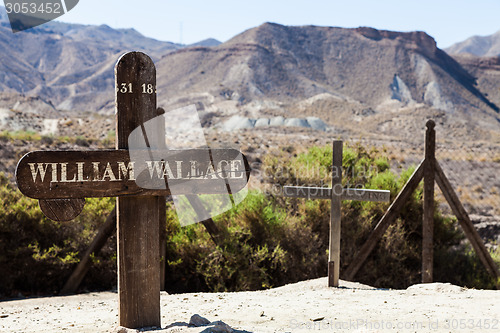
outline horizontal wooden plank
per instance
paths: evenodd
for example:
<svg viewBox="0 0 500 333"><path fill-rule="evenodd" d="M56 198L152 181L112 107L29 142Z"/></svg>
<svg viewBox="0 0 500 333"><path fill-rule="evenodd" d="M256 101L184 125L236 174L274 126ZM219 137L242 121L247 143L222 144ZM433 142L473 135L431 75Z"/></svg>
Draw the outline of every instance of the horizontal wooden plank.
<svg viewBox="0 0 500 333"><path fill-rule="evenodd" d="M16 179L20 191L27 196L38 199L54 199L150 195L215 194L236 193L245 187L250 175L250 168L245 156L235 149L204 149L172 150L121 150L81 151L37 151L26 154L19 162L16 169Z"/></svg>
<svg viewBox="0 0 500 333"><path fill-rule="evenodd" d="M373 201L376 202L390 202L390 191L386 190L358 189L359 188L343 188L337 191L342 200ZM332 195L332 189L324 187L309 187L289 186L285 186L283 189L284 196L289 197L313 199L330 199Z"/></svg>

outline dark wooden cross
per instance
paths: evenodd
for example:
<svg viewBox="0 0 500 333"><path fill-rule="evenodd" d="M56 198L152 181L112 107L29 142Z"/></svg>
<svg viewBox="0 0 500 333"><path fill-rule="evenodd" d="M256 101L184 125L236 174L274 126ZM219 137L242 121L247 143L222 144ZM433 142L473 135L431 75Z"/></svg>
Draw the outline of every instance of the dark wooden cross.
<svg viewBox="0 0 500 333"><path fill-rule="evenodd" d="M165 124L162 110L156 107L156 69L151 59L145 53L131 52L122 56L115 67L116 85L116 150L88 151L37 151L28 153L20 160L16 169L16 178L19 189L23 194L39 200L42 211L52 220L65 221L75 218L82 210L87 197L117 197L119 324L127 328L160 327L160 266L159 231L166 218L166 195L187 195L189 200L195 202L198 194L229 194L238 192L245 187L251 171L244 156L236 149L193 149L174 151L168 150L165 143ZM139 135L144 142L144 147L129 147L130 138ZM157 117L156 127L146 129L144 124Z"/></svg>
<svg viewBox="0 0 500 333"><path fill-rule="evenodd" d="M343 141L333 141L332 188L311 187L285 186L283 190L286 197L304 198L311 199L331 199L331 205L330 227L329 244L328 275L328 287L338 287L340 268L340 249L341 227L341 200L348 200L373 201L386 202L390 202L390 191L384 190L373 190L353 188L342 188L342 169Z"/></svg>

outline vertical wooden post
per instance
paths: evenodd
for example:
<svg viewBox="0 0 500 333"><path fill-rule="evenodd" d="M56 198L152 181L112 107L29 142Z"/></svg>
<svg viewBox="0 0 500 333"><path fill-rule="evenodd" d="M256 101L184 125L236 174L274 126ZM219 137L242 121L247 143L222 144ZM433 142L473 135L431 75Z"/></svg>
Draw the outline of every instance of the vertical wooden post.
<svg viewBox="0 0 500 333"><path fill-rule="evenodd" d="M160 326L160 297L159 238L158 233L161 207L165 208L165 197L148 196L122 197L117 198L118 268L119 314L119 325L129 328ZM120 58L115 68L116 84L116 105L117 111L116 120L117 132L116 149L128 149L128 135L136 128L142 125L147 121L157 116L156 103L156 71L153 62L146 54L138 52L130 52Z"/></svg>
<svg viewBox="0 0 500 333"><path fill-rule="evenodd" d="M435 161L435 124L433 120L429 120L426 124L425 152L424 173L423 221L422 228L422 283L433 283L433 245L434 223L434 207Z"/></svg>
<svg viewBox="0 0 500 333"><path fill-rule="evenodd" d="M330 220L329 255L328 270L328 287L339 287L340 259L341 222L341 196L343 188L342 187L342 167L343 145L342 141L337 140L333 142L332 184L331 209Z"/></svg>
<svg viewBox="0 0 500 333"><path fill-rule="evenodd" d="M160 268L160 290L165 290L166 258L167 253L166 230L166 201L159 208L159 244ZM165 127L165 110L161 108L158 108L157 111L158 122L157 123L158 128L157 130L159 135L154 136L156 140L158 140L157 144L158 148L163 149L167 149L165 137L166 132Z"/></svg>
<svg viewBox="0 0 500 333"><path fill-rule="evenodd" d="M167 243L166 240L167 235L166 234L166 201L163 205L164 208L162 213L162 207L159 207L160 211L159 212L159 239L160 243L159 247L160 265L160 290L165 290L166 268Z"/></svg>

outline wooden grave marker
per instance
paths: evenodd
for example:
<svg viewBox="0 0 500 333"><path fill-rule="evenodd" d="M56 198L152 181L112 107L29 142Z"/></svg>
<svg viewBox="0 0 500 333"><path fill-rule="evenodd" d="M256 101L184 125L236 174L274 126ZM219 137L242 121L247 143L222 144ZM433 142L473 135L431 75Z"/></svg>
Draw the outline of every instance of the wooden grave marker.
<svg viewBox="0 0 500 333"><path fill-rule="evenodd" d="M391 224L395 221L406 203L424 177L422 236L422 283L433 283L433 255L434 205L434 182L436 182L477 255L490 275L494 279L497 289L500 289L500 271L474 226L468 214L463 206L435 156L435 141L436 137L434 120L430 119L426 122L425 147L425 156L377 224L344 273L346 278L352 280L375 247L377 243Z"/></svg>
<svg viewBox="0 0 500 333"><path fill-rule="evenodd" d="M16 181L21 192L27 196L40 200L40 206L45 215L54 220L67 221L76 218L83 208L87 197L117 197L118 271L119 315L119 325L129 328L160 327L160 257L159 230L166 217L166 195L181 194L196 198L195 194L229 194L236 193L245 187L250 175L250 168L244 155L234 149L205 149L167 150L165 143L165 124L162 110L156 108L156 70L152 61L145 53L131 52L122 56L115 67L116 87L116 150L84 151L37 151L26 154L19 162L16 169ZM143 136L145 147L129 147L130 137L135 132ZM146 131L145 122L160 117L152 131Z"/></svg>
<svg viewBox="0 0 500 333"><path fill-rule="evenodd" d="M331 199L331 205L329 247L328 272L328 287L338 287L339 283L340 265L340 248L341 226L341 200L348 200L390 202L390 191L386 190L374 190L351 188L342 188L342 167L343 145L342 141L337 140L333 142L332 188L314 187L284 186L283 190L286 197L314 199Z"/></svg>

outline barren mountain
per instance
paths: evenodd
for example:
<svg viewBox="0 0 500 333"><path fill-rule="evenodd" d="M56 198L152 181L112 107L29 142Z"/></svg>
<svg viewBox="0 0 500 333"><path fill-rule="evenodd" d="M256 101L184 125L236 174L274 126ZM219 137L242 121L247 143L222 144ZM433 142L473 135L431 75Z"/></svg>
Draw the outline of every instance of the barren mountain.
<svg viewBox="0 0 500 333"><path fill-rule="evenodd" d="M500 91L496 90L490 71L482 72L462 64L437 47L434 39L423 32L404 33L363 28L351 29L309 26L292 27L269 23L248 30L221 44L213 40L204 41L187 47L149 39L130 29L116 30L106 26L84 26L54 22L17 34L12 34L5 21L0 27L0 92L23 94L30 97L39 97L43 103L53 106L55 110L88 111L111 115L114 110L114 65L123 51L142 50L151 55L157 65L159 105L169 109L194 103L202 114L204 125L225 128L229 117L240 116L230 122L238 127L239 118L247 128L259 124L270 124L272 117L282 117L277 123L303 124L311 120L326 125L340 133L367 136L375 135L390 138L412 139L428 117L434 118L446 131L448 137L462 138L466 136L471 140L500 141L499 105ZM13 104L2 103L0 107L12 110ZM4 101L13 99L10 94Z"/></svg>
<svg viewBox="0 0 500 333"><path fill-rule="evenodd" d="M497 105L500 105L500 57L478 57L465 54L453 56L464 68L476 78L477 85L478 89L484 93L484 95Z"/></svg>
<svg viewBox="0 0 500 333"><path fill-rule="evenodd" d="M133 29L113 29L105 25L91 26L53 22L22 32L13 34L6 16L4 7L0 7L0 92L16 93L37 96L63 110L96 111L113 108L114 65L121 54L131 50L143 50L156 59L165 54L181 47L173 43L163 42L145 37Z"/></svg>
<svg viewBox="0 0 500 333"><path fill-rule="evenodd" d="M460 54L469 54L471 55L489 57L500 56L500 31L488 36L474 36L469 38L464 41L455 44L445 49L447 53L455 55Z"/></svg>
<svg viewBox="0 0 500 333"><path fill-rule="evenodd" d="M227 42L212 48L186 48L166 55L157 63L160 104L168 108L193 103L220 120L235 114L252 117L271 116L297 117L301 115L318 116L332 126L358 132L360 128L381 134L387 133L408 132L409 126L418 119L433 116L451 128L464 127L456 135L466 135L481 129L480 137L489 138L492 131L498 131L498 107L478 89L475 78L455 60L437 47L435 41L423 32L402 33L364 28L350 29L308 26L290 27L267 23L236 36Z"/></svg>

